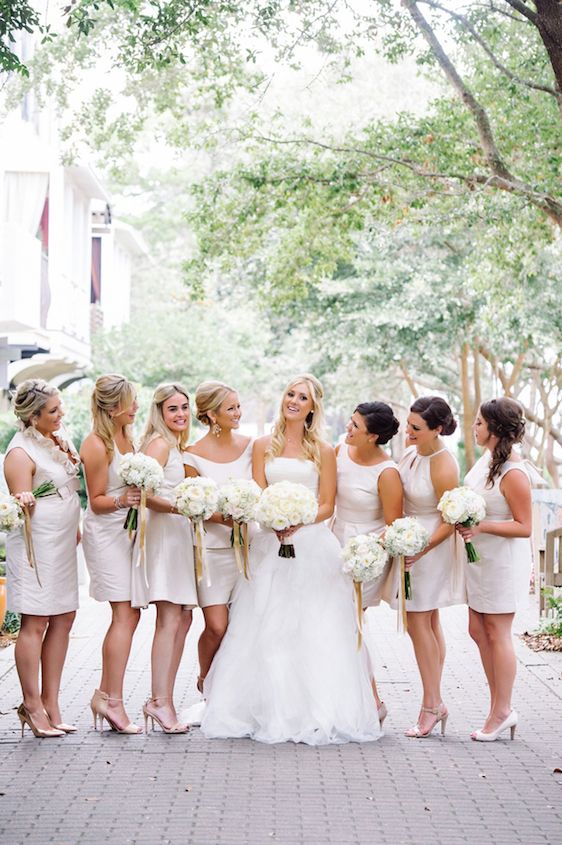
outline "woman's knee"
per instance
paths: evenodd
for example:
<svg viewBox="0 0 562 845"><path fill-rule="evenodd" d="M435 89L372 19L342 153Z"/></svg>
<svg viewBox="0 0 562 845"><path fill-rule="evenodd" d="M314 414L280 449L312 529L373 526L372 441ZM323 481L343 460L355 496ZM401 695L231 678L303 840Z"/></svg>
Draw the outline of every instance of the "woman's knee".
<svg viewBox="0 0 562 845"><path fill-rule="evenodd" d="M20 637L28 635L39 637L43 637L47 629L49 622L49 617L23 614L21 618L21 624Z"/></svg>
<svg viewBox="0 0 562 845"><path fill-rule="evenodd" d="M49 618L49 628L55 628L59 631L69 634L76 618L76 610L71 612L62 614L58 614Z"/></svg>

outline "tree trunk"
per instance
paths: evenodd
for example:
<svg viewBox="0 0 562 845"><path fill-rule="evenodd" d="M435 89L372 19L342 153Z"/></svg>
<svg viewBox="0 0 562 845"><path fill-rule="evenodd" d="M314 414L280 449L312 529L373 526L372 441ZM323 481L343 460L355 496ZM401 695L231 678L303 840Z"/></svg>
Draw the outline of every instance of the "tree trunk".
<svg viewBox="0 0 562 845"><path fill-rule="evenodd" d="M555 77L557 90L562 94L562 3L558 0L533 0L537 12L535 22L550 60Z"/></svg>
<svg viewBox="0 0 562 845"><path fill-rule="evenodd" d="M463 414L463 434L465 450L466 466L467 471L472 468L475 462L475 455L474 442L472 432L472 426L474 410L470 393L469 378L469 364L468 360L469 352L469 346L466 342L462 345L461 352L461 371Z"/></svg>

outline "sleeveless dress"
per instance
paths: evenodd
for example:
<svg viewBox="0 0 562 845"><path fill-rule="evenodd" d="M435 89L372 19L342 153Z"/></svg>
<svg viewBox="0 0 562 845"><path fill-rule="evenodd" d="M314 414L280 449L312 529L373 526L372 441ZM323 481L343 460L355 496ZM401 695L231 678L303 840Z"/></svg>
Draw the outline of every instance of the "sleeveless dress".
<svg viewBox="0 0 562 845"><path fill-rule="evenodd" d="M350 458L348 444L342 444L337 454L337 488L335 517L332 524L332 530L343 547L349 539L359 534L372 533L378 534L386 527L382 505L378 492L378 485L381 474L388 469L398 469L394 461L389 459L372 466L359 465ZM363 607L376 606L380 603L385 581L390 570L391 562L389 562L386 573L378 579L363 584Z"/></svg>
<svg viewBox="0 0 562 845"><path fill-rule="evenodd" d="M301 527L292 537L296 555L293 560L278 557L279 542L274 532L268 529L258 531L250 549L251 580L240 579L235 590L228 628L205 682L206 708L201 721L202 732L209 738L248 737L267 743L291 741L313 745L377 740L381 732L366 662L357 648L357 629L352 587L341 569L341 556L338 542L325 522ZM266 463L266 477L269 484L286 479L306 486L318 493L318 472L313 462L291 458L278 457Z"/></svg>
<svg viewBox="0 0 562 845"><path fill-rule="evenodd" d="M197 593L195 581L192 527L190 521L180 515L163 513L148 509L146 530L145 549L146 581L144 569L140 565L139 531L136 536L133 551L131 601L132 607L146 607L150 602L166 601L192 608L197 606ZM174 499L173 490L185 478L183 458L178 447L172 447L167 462L163 469L164 481L156 494L172 503Z"/></svg>
<svg viewBox="0 0 562 845"><path fill-rule="evenodd" d="M456 532L419 559L409 571L413 598L406 601L407 611L424 611L466 603L466 591L464 582L463 563L464 548ZM432 535L441 522L441 515L437 508L438 500L431 481L431 460L433 456L420 456L415 446L407 449L399 464L399 468L404 490L404 515L416 517ZM394 609L398 606L397 595L399 574L397 564L393 570L392 589L388 601Z"/></svg>
<svg viewBox="0 0 562 845"><path fill-rule="evenodd" d="M132 544L127 531L123 528L127 512L125 508L103 514L95 514L89 503L84 518L82 542L86 563L90 578L89 593L96 601L131 601L131 578ZM112 497L124 495L126 488L119 475L119 465L124 456L114 443L113 456L108 468L108 480L105 494Z"/></svg>
<svg viewBox="0 0 562 845"><path fill-rule="evenodd" d="M465 562L466 578L469 608L481 613L512 613L527 605L532 565L531 538L515 538L501 537L483 533L474 537L472 541L480 557L480 561L476 563ZM490 463L490 455L486 451L465 477L465 484L484 497L486 504L486 520L496 522L511 522L513 518L510 508L500 489L501 480L511 471L519 471L530 477L524 462L507 461L501 469L500 476L495 479L492 488L485 487Z"/></svg>
<svg viewBox="0 0 562 845"><path fill-rule="evenodd" d="M34 549L41 586L37 582L36 572L29 566L22 529L8 534L6 542L7 607L14 612L31 615L50 616L76 611L79 604L76 541L80 518L79 481L77 477L80 464L78 454L63 429L56 434L75 459L76 464L49 438L44 436L31 426L13 436L6 453L20 447L34 461L33 488L51 480L57 488L56 494L38 498L32 512L31 524Z"/></svg>
<svg viewBox="0 0 562 845"><path fill-rule="evenodd" d="M235 555L230 542L231 530L229 526L207 521L205 527L206 566L210 575L210 587L204 577L197 586L200 607L229 604L232 599L233 591L240 575L236 562ZM183 456L183 463L196 469L200 476L212 478L219 487L232 479L252 479L252 439L241 454L235 461L220 463L186 452Z"/></svg>

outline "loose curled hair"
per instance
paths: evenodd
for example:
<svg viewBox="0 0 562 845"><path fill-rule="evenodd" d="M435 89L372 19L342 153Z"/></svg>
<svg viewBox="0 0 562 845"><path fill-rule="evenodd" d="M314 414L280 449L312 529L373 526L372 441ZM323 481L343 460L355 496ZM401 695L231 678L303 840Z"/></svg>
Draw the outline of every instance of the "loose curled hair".
<svg viewBox="0 0 562 845"><path fill-rule="evenodd" d="M195 396L196 412L196 418L202 423L210 427L214 423L208 413L217 413L225 400L230 393L236 393L235 389L220 381L210 380L202 382L197 388Z"/></svg>
<svg viewBox="0 0 562 845"><path fill-rule="evenodd" d="M446 401L440 397L436 396L426 396L416 399L410 408L410 412L420 415L430 430L434 430L440 427L442 435L450 435L456 430L457 425L450 407Z"/></svg>
<svg viewBox="0 0 562 845"><path fill-rule="evenodd" d="M59 396L59 392L57 388L49 384L42 379L27 379L18 386L12 398L12 405L15 416L19 419L25 428L29 427L32 423L33 418L37 418L50 398Z"/></svg>
<svg viewBox="0 0 562 845"><path fill-rule="evenodd" d="M283 408L284 401L288 391L298 384L305 383L309 391L314 406L305 419L304 434L302 445L305 459L313 461L319 470L321 464L320 447L324 425L324 414L322 401L324 393L321 383L315 376L306 373L297 376L292 379L283 392L279 410L279 414L273 428L270 446L266 451L266 461L282 455L286 441L286 421Z"/></svg>
<svg viewBox="0 0 562 845"><path fill-rule="evenodd" d="M111 412L120 409L124 410L132 405L135 400L136 392L133 384L124 377L118 374L107 374L99 377L95 383L91 399L91 410L93 422L93 432L99 436L103 442L110 461L114 453L114 439L115 431ZM126 426L125 431L126 435L131 438L130 426Z"/></svg>
<svg viewBox="0 0 562 845"><path fill-rule="evenodd" d="M489 434L497 437L498 441L493 450L486 486L492 487L495 479L499 476L504 463L509 460L513 445L520 442L523 438L525 430L525 419L523 409L518 402L508 397L503 397L482 403L480 407L480 413L487 425Z"/></svg>
<svg viewBox="0 0 562 845"><path fill-rule="evenodd" d="M399 422L389 405L380 401L369 402L361 403L356 407L355 411L361 415L365 423L368 433L377 435L377 445L386 445L399 430Z"/></svg>
<svg viewBox="0 0 562 845"><path fill-rule="evenodd" d="M157 436L161 436L171 447L178 447L181 451L185 450L189 442L190 422L190 415L188 410L188 424L185 430L176 434L169 429L164 420L163 413L163 406L165 402L177 393L184 395L189 406L189 396L187 391L182 385L175 383L165 383L157 386L154 392L145 428L141 441L141 451Z"/></svg>

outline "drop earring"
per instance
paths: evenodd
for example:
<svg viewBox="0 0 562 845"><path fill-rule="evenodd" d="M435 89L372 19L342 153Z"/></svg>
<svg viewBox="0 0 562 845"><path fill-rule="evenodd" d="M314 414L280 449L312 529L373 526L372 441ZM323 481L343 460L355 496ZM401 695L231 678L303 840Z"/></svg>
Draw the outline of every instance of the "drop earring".
<svg viewBox="0 0 562 845"><path fill-rule="evenodd" d="M222 429L218 423L214 422L211 429L212 434L216 437L219 437L222 431Z"/></svg>

